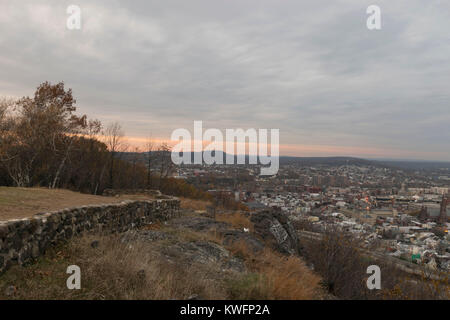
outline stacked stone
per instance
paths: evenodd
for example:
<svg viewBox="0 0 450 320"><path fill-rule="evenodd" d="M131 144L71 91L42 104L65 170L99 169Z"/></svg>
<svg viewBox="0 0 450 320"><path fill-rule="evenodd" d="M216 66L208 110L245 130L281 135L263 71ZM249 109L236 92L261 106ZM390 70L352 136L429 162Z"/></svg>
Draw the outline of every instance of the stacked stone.
<svg viewBox="0 0 450 320"><path fill-rule="evenodd" d="M172 199L163 199L143 201L125 201L118 204L94 205L65 209L58 211L37 214L30 218L12 220L0 222L0 273L14 264L24 264L44 253L46 249L60 242L68 240L85 232L104 234L122 232L143 226L157 220L163 221L179 216L180 201L174 197Z"/></svg>

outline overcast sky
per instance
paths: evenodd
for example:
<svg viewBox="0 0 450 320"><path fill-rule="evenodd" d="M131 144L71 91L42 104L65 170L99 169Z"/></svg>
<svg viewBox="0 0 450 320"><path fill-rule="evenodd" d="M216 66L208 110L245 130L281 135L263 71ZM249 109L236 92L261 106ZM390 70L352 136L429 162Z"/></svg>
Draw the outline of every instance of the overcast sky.
<svg viewBox="0 0 450 320"><path fill-rule="evenodd" d="M0 95L13 96L32 95L39 83L64 81L73 91L79 111L104 122L120 121L131 141L138 141L151 133L154 138L168 139L175 128L186 128L193 131L193 120L203 120L203 128L280 128L281 154L304 156L348 155L370 158L401 158L437 160L450 160L450 2L435 0L318 0L312 1L264 0L94 1L44 1L0 0ZM366 26L366 9L371 3L381 7L382 29L369 31ZM73 3L81 8L81 30L66 29L67 7Z"/></svg>

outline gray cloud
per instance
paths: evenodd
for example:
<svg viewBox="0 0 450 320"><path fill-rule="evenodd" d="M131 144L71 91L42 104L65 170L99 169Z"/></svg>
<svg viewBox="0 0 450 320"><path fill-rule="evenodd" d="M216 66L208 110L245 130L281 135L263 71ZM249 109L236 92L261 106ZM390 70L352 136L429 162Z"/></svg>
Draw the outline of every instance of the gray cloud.
<svg viewBox="0 0 450 320"><path fill-rule="evenodd" d="M65 81L77 97L79 111L107 122L119 119L129 135L145 137L150 130L153 135L168 138L172 130L179 127L192 128L193 120L203 120L205 127L230 128L280 128L282 144L337 146L383 150L386 157L407 156L414 158L450 160L450 88L450 4L444 0L376 1L382 11L382 31L370 31L365 27L366 9L373 2L364 0L282 1L255 0L251 1L96 1L7 1L0 2L0 95L30 95L41 81ZM82 8L82 31L66 30L66 6L76 4Z"/></svg>

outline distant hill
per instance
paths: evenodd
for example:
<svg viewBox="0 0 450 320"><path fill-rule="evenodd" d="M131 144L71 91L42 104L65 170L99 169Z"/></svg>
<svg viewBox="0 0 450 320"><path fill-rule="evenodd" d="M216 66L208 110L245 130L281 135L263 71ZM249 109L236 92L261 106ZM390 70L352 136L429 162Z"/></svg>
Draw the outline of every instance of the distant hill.
<svg viewBox="0 0 450 320"><path fill-rule="evenodd" d="M406 160L378 159L366 159L354 157L347 157L343 156L335 157L304 157L284 156L280 156L280 165L289 165L296 164L302 166L335 166L348 165L365 166L369 165L379 167L395 168L411 170L427 170L446 169L450 170L450 162L434 161ZM141 153L125 152L121 154L121 158L131 161L133 159L138 159L144 162L148 153ZM227 153L220 151L215 151L220 155L222 155L223 163L226 163ZM156 160L161 155L161 151L154 151L150 153ZM190 156L192 164L194 161L195 153L191 152ZM245 155L245 163L249 163L249 156ZM238 162L236 154L234 157L234 163ZM215 155L214 150L211 154Z"/></svg>
<svg viewBox="0 0 450 320"><path fill-rule="evenodd" d="M326 165L334 166L345 165L378 165L378 163L373 161L359 158L351 157L294 157L280 156L280 164L297 164L305 166Z"/></svg>
<svg viewBox="0 0 450 320"><path fill-rule="evenodd" d="M334 166L339 165L370 165L380 167L397 168L401 169L420 170L450 169L450 162L436 161L407 160L377 159L366 159L351 157L292 157L280 156L280 164L291 164L296 163L302 165L330 165Z"/></svg>
<svg viewBox="0 0 450 320"><path fill-rule="evenodd" d="M386 166L391 167L395 167L404 169L419 170L427 170L446 169L450 170L450 162L436 161L431 161L409 160L371 160L373 161Z"/></svg>

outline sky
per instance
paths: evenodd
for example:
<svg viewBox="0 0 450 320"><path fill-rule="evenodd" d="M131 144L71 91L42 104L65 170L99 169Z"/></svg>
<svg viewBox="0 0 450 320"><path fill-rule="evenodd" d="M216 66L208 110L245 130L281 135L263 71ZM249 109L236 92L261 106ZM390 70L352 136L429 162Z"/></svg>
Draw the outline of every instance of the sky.
<svg viewBox="0 0 450 320"><path fill-rule="evenodd" d="M319 0L311 1L293 0L234 0L80 1L0 0L0 95L13 97L32 96L36 87L44 81L56 82L64 81L67 88L72 88L79 112L101 120L105 125L114 121L120 122L130 142L140 144L149 134L156 140L169 140L173 130L183 127L193 132L193 121L202 120L204 128L280 129L280 154L295 156L356 156L366 158L388 158L450 161L450 2L446 0ZM381 30L369 30L366 25L368 5L377 4L381 10ZM70 4L81 8L81 30L69 30L66 25L69 15L66 11Z"/></svg>

